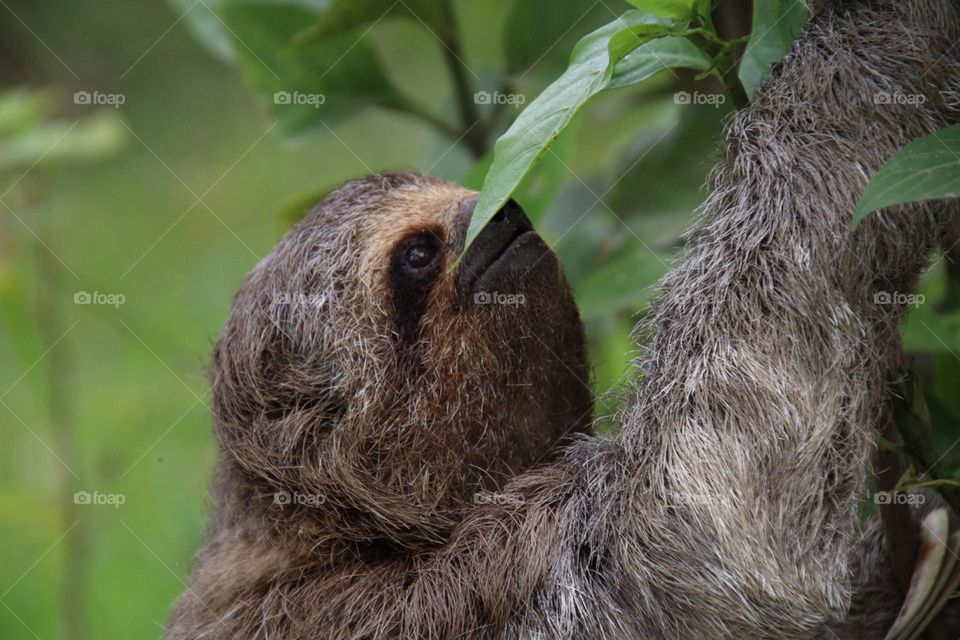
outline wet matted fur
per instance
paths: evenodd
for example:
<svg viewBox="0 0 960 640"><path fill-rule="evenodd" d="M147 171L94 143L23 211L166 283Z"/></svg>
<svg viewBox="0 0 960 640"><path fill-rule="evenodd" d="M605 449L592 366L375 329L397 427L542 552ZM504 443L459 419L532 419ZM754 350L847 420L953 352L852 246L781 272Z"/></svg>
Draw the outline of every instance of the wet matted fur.
<svg viewBox="0 0 960 640"><path fill-rule="evenodd" d="M465 305L447 266L460 246L473 194L437 179L409 174L374 176L341 187L284 238L241 287L215 353L213 371L214 419L222 453L213 490L215 510L193 573L166 630L167 639L220 638L742 638L881 637L900 603L876 531L863 537L857 515L891 364L899 349L900 306L876 304L875 292L909 293L948 226L952 205L912 205L880 212L851 233L850 216L867 178L902 145L958 119L944 92L960 90L960 6L948 0L836 2L814 18L754 101L726 127L726 154L711 178L713 189L678 265L664 279L648 320L640 329L639 378L619 416L620 434L610 439L592 437L583 331L565 280L552 254L522 283L523 305ZM411 236L434 236L448 247L430 286L411 294L391 271L398 251ZM876 101L879 93L924 95L923 104Z"/></svg>

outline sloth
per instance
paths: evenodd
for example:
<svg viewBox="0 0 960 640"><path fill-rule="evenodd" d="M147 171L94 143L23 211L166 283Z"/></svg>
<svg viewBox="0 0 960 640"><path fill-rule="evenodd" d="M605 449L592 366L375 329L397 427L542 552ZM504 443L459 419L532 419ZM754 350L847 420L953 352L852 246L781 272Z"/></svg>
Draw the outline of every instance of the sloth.
<svg viewBox="0 0 960 640"><path fill-rule="evenodd" d="M202 549L165 632L168 639L221 638L881 638L902 602L880 536L857 517L899 341L900 306L878 303L878 292L910 292L952 224L955 206L927 203L888 208L851 230L852 211L868 177L904 143L958 120L950 92L960 89L960 6L947 0L833 3L817 14L752 102L727 123L724 156L711 176L711 193L675 267L668 273L636 334L640 351L613 437L596 437L584 332L561 265L515 202L507 203L453 268L463 244L477 194L436 178L408 173L376 175L348 183L328 196L254 268L238 292L212 359L213 419L221 452L212 489L213 511ZM924 100L874 100L879 93L922 96Z"/></svg>

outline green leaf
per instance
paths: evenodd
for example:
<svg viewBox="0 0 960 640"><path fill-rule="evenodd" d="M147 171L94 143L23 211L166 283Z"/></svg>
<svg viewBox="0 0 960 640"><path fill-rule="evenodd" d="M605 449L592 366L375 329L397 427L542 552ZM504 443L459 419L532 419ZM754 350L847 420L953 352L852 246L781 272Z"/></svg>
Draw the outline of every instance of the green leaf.
<svg viewBox="0 0 960 640"><path fill-rule="evenodd" d="M956 198L960 192L960 125L953 125L937 132L927 135L904 146L870 179L858 203L853 220L854 227L870 212L890 205L934 199Z"/></svg>
<svg viewBox="0 0 960 640"><path fill-rule="evenodd" d="M629 12L617 20L626 22L626 26L615 31L609 38L607 46L609 57L608 70L605 75L609 78L612 73L612 68L627 54L641 45L653 39L682 32L688 26L688 22L669 17L664 17L642 12ZM571 57L571 65L580 50L593 50L593 44L587 41L589 36L578 43Z"/></svg>
<svg viewBox="0 0 960 640"><path fill-rule="evenodd" d="M713 24L711 15L712 9L712 4L711 0L695 0L694 4L695 12L704 22L704 24L709 26L710 29L715 31L713 28Z"/></svg>
<svg viewBox="0 0 960 640"><path fill-rule="evenodd" d="M751 99L767 75L771 66L783 58L806 23L809 13L803 0L766 0L754 2L752 33L740 63L739 78Z"/></svg>
<svg viewBox="0 0 960 640"><path fill-rule="evenodd" d="M364 108L372 105L395 106L404 100L388 80L370 43L358 32L346 31L314 41L292 45L292 40L305 26L320 20L320 12L302 1L230 0L223 5L222 14L237 41L235 49L238 63L253 88L266 98L282 130L288 134L295 134L322 123L331 124L354 115Z"/></svg>
<svg viewBox="0 0 960 640"><path fill-rule="evenodd" d="M443 0L404 0L400 2L396 0L331 0L315 24L298 35L297 41L304 42L332 35L370 23L375 23L385 18L402 17L410 19L422 25L439 37L452 28L450 12L446 10Z"/></svg>
<svg viewBox="0 0 960 640"><path fill-rule="evenodd" d="M640 46L629 53L614 67L613 74L605 89L618 88L638 83L665 69L681 67L704 71L713 67L711 58L686 38L672 36L655 39Z"/></svg>
<svg viewBox="0 0 960 640"><path fill-rule="evenodd" d="M574 49L569 67L563 75L545 89L519 116L508 130L496 143L494 161L487 175L469 227L466 242L466 247L507 200L533 165L549 152L552 144L585 102L605 87L611 76L615 65L629 52L653 38L681 31L686 27L685 23L639 11L631 11L582 39Z"/></svg>
<svg viewBox="0 0 960 640"><path fill-rule="evenodd" d="M665 273L667 269L665 258L643 248L636 248L620 258L593 272L586 280L574 287L578 305L585 320L606 316L625 310L636 311L649 299L651 288Z"/></svg>
<svg viewBox="0 0 960 640"><path fill-rule="evenodd" d="M564 183L572 178L570 166L576 146L580 118L576 118L560 135L548 155L532 169L514 191L514 197L534 224L538 224L545 218ZM460 181L463 186L470 189L480 189L485 175L493 162L493 154L489 153L477 161Z"/></svg>
<svg viewBox="0 0 960 640"><path fill-rule="evenodd" d="M665 17L671 17L680 20L690 20L694 17L696 9L695 5L700 3L695 0L628 0L628 2L638 9L657 15Z"/></svg>
<svg viewBox="0 0 960 640"><path fill-rule="evenodd" d="M195 39L211 53L220 59L229 62L234 59L234 49L230 34L215 13L225 0L205 0L201 3L194 0L167 0L174 10L186 24L193 34Z"/></svg>
<svg viewBox="0 0 960 640"><path fill-rule="evenodd" d="M535 225L540 224L546 216L565 182L572 178L570 167L576 146L577 131L582 118L575 118L558 137L549 154L539 163L536 169L528 174L519 186L518 198L528 216Z"/></svg>

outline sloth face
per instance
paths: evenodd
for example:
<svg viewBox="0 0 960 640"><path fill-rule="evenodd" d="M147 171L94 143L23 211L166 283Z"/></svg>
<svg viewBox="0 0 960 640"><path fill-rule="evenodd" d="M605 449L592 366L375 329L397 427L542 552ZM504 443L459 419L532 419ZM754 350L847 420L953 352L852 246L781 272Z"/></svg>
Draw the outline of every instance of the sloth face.
<svg viewBox="0 0 960 640"><path fill-rule="evenodd" d="M450 269L461 250L477 194L440 180L413 174L385 174L349 183L332 193L253 270L235 298L230 317L215 351L213 367L214 419L227 464L235 465L267 499L277 491L305 493L307 506L286 504L278 517L295 517L300 531L311 528L351 540L386 539L403 545L443 539L479 491L494 490L511 476L549 459L566 436L590 431L592 407L582 326L557 258L535 232L519 206L510 202L478 237L455 270Z"/></svg>

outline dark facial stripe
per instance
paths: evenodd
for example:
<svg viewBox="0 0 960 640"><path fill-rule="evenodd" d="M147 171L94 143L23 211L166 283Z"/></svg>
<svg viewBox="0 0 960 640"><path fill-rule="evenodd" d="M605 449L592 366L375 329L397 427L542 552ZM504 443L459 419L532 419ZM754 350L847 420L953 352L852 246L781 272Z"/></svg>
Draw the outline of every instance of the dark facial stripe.
<svg viewBox="0 0 960 640"><path fill-rule="evenodd" d="M443 268L442 254L445 250L443 238L438 234L428 231L413 237L426 238L433 242L439 254L435 266L421 273L411 273L404 265L404 252L409 243L400 242L392 254L388 275L392 298L392 318L394 326L402 344L407 345L415 344L419 338L421 321L426 308L430 292Z"/></svg>

